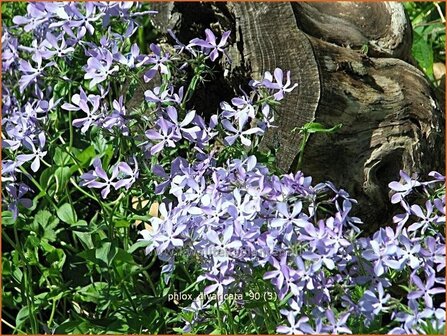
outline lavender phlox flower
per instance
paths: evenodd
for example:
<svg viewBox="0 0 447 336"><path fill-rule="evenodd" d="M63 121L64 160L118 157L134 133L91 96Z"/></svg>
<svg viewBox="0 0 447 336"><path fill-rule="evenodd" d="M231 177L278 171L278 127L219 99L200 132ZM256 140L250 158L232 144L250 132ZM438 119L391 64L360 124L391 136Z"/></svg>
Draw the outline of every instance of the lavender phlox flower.
<svg viewBox="0 0 447 336"><path fill-rule="evenodd" d="M216 128L219 122L218 115L211 115L209 123L206 123L204 119L200 116L197 113L193 121L193 124L197 125L200 129L198 133L196 133L196 138L197 146L201 148L207 144L211 140L218 135Z"/></svg>
<svg viewBox="0 0 447 336"><path fill-rule="evenodd" d="M384 246L375 240L371 240L369 243L371 248L364 251L362 255L365 259L374 263L374 273L378 276L382 275L385 271L385 266L393 268L400 268L400 263L390 258L396 255L397 249L397 245L388 245Z"/></svg>
<svg viewBox="0 0 447 336"><path fill-rule="evenodd" d="M219 56L219 53L225 54L224 48L231 33L231 31L227 31L222 34L221 40L217 44L216 37L213 32L209 29L205 29L206 40L196 38L192 40L188 45L189 47L193 46L197 46L201 47L205 49L207 54L209 53L210 60L214 62Z"/></svg>
<svg viewBox="0 0 447 336"><path fill-rule="evenodd" d="M274 95L275 100L279 101L284 98L284 94L292 91L299 85L296 83L292 85L290 77L290 71L287 71L286 80L283 84L284 78L284 72L279 68L274 69L274 81L272 75L269 71L265 72L264 78L261 83L267 88L274 90L278 90Z"/></svg>
<svg viewBox="0 0 447 336"><path fill-rule="evenodd" d="M111 187L115 188L116 181L114 181L117 177L119 173L119 169L118 165L114 165L110 179L102 166L102 164L99 158L95 158L93 162L94 170L81 175L81 181L80 185L85 186L89 188L99 188L97 189L103 188L101 191L101 196L105 199L111 191ZM99 178L103 181L98 181Z"/></svg>
<svg viewBox="0 0 447 336"><path fill-rule="evenodd" d="M391 198L391 203L394 204L398 203L403 199L409 194L410 194L413 189L421 185L421 183L411 177L403 171L401 169L400 174L401 178L403 179L403 183L398 182L394 181L389 183L388 186L391 190L395 191Z"/></svg>
<svg viewBox="0 0 447 336"><path fill-rule="evenodd" d="M140 50L137 44L133 44L131 47L130 53L124 55L120 53L116 53L113 55L114 59L118 61L120 63L132 69L133 68L137 68L142 66L148 60L148 56L140 54Z"/></svg>
<svg viewBox="0 0 447 336"><path fill-rule="evenodd" d="M411 274L411 280L415 286L416 285L417 289L410 292L407 297L411 300L421 298L423 298L427 308L433 308L433 296L437 294L445 292L445 288L437 287L433 287L435 284L435 274L434 269L430 271L426 271L426 280L425 285L419 276L415 274Z"/></svg>
<svg viewBox="0 0 447 336"><path fill-rule="evenodd" d="M403 199L400 202L401 207L405 210L405 212L400 214L395 215L393 218L393 223L397 223L397 233L401 233L400 232L409 219L412 212L410 206L406 201L407 200Z"/></svg>
<svg viewBox="0 0 447 336"><path fill-rule="evenodd" d="M45 55L47 51L45 47L44 46L44 41L42 42L37 41L39 40L33 40L30 45L19 45L17 49L22 50L26 52L30 55L31 55L31 59L35 62L38 62L39 59L46 59L50 58L45 56L47 55Z"/></svg>
<svg viewBox="0 0 447 336"><path fill-rule="evenodd" d="M176 44L173 46L175 50L176 50L178 54L181 54L184 50L188 50L193 56L196 56L196 54L194 50L189 46L187 46L180 41L172 30L173 29L167 29L167 31L168 33L175 42Z"/></svg>
<svg viewBox="0 0 447 336"><path fill-rule="evenodd" d="M327 269L332 270L335 268L335 264L332 258L332 255L327 255L326 253L322 252L317 253L308 251L304 251L301 255L303 259L307 260L312 261L312 268L314 272L317 272L323 266L321 265L325 265Z"/></svg>
<svg viewBox="0 0 447 336"><path fill-rule="evenodd" d="M176 132L178 137L184 136L183 137L189 139L187 140L192 140L197 138L196 134L201 130L198 126L192 126L188 127L194 119L196 114L195 110L188 111L185 116L181 122L178 121L178 116L177 109L172 106L167 106L166 111L167 115L174 126Z"/></svg>
<svg viewBox="0 0 447 336"><path fill-rule="evenodd" d="M271 280L272 284L276 287L279 293L283 289L285 281L285 269L287 266L287 253L283 253L280 260L279 260L272 256L270 256L269 263L274 267L274 271L267 271L263 276L263 280ZM280 299L284 297L286 293L281 293Z"/></svg>
<svg viewBox="0 0 447 336"><path fill-rule="evenodd" d="M97 57L90 57L87 61L87 65L85 68L85 72L84 79L93 79L90 83L90 88L94 87L95 85L104 81L109 76L118 70L118 66L116 65L112 67L113 59L112 53L108 50L103 49L99 52Z"/></svg>
<svg viewBox="0 0 447 336"><path fill-rule="evenodd" d="M435 181L426 182L426 184L432 183L435 182L444 182L446 179L446 177L440 173L435 171L431 171L428 175L435 178Z"/></svg>
<svg viewBox="0 0 447 336"><path fill-rule="evenodd" d="M46 59L48 59L56 55L58 58L63 58L74 51L74 47L68 47L65 40L63 35L56 37L52 34L49 31L46 35L46 39L42 42L42 46L45 47L45 50L41 52L42 56Z"/></svg>
<svg viewBox="0 0 447 336"><path fill-rule="evenodd" d="M13 161L14 160L2 160L2 165L1 169L2 175L2 182L10 181L14 181L16 180L15 173L20 171L19 167L23 165L24 162L21 162L17 160Z"/></svg>
<svg viewBox="0 0 447 336"><path fill-rule="evenodd" d="M433 205L431 201L427 200L425 204L425 211L418 205L412 205L411 208L412 213L420 219L408 227L408 232L414 232L419 230L423 235L428 227L436 221L436 215L433 211Z"/></svg>
<svg viewBox="0 0 447 336"><path fill-rule="evenodd" d="M259 135L263 134L263 130L257 127L251 128L244 131L245 122L240 118L238 121L239 126L237 130L229 120L225 119L221 121L224 128L227 132L226 133L228 136L225 137L226 144L231 145L238 139L240 139L243 145L248 146L252 143L248 136L255 134Z"/></svg>
<svg viewBox="0 0 447 336"><path fill-rule="evenodd" d="M66 40L67 45L74 47L78 45L79 44L83 47L84 43L83 39L87 31L85 27L82 27L78 28L74 33L73 29L67 26L63 26L63 28L64 32L70 37Z"/></svg>
<svg viewBox="0 0 447 336"><path fill-rule="evenodd" d="M153 53L148 58L145 63L152 64L151 69L146 72L143 77L144 81L147 82L154 78L158 71L162 74L168 74L169 70L166 64L169 62L170 55L167 52L163 53L161 49L157 44L150 44L150 48Z"/></svg>
<svg viewBox="0 0 447 336"><path fill-rule="evenodd" d="M6 72L10 69L13 64L17 63L19 59L18 49L19 45L18 40L19 39L11 37L6 40L5 38L4 40L5 35L3 35L2 38L2 70Z"/></svg>
<svg viewBox="0 0 447 336"><path fill-rule="evenodd" d="M206 234L207 239L213 244L214 243L212 256L215 260L219 261L223 261L227 260L230 255L231 257L231 250L239 248L243 245L239 240L232 240L234 227L230 225L223 230L221 240L217 232L213 230L209 230Z"/></svg>
<svg viewBox="0 0 447 336"><path fill-rule="evenodd" d="M93 36L95 29L93 25L100 18L105 14L101 13L96 14L96 5L91 2L87 2L83 4L85 8L85 15L81 13L77 7L77 4L74 4L68 7L72 15L70 20L66 24L70 27L85 27L89 34Z"/></svg>
<svg viewBox="0 0 447 336"><path fill-rule="evenodd" d="M388 307L386 306L387 302L391 299L391 295L385 292L382 283L378 283L377 288L377 294L370 290L365 291L364 295L360 301L360 306L362 310L367 312L371 312L375 315L377 315L388 310Z"/></svg>
<svg viewBox="0 0 447 336"><path fill-rule="evenodd" d="M99 111L100 103L100 96L94 95L89 95L87 96L81 86L80 89L80 93L72 95L72 99L73 104L69 103L64 103L60 108L71 111L77 111L81 110L88 115L86 117L73 120L73 126L81 128L81 132L85 133L91 125L95 123L101 116L101 112ZM91 109L89 105L92 105Z"/></svg>
<svg viewBox="0 0 447 336"><path fill-rule="evenodd" d="M38 77L42 75L44 69L55 64L54 62L50 62L42 66L42 57L37 57L34 61L37 63L35 68L31 65L29 61L19 60L19 70L23 73L19 80L20 88L20 92L23 92L28 85L33 81L35 81Z"/></svg>
<svg viewBox="0 0 447 336"><path fill-rule="evenodd" d="M398 312L395 316L396 321L403 322L403 326L404 334L408 334L408 331L426 323L425 320L431 318L434 312L430 309L426 308L419 310L419 305L417 300L409 300L409 304L410 312Z"/></svg>
<svg viewBox="0 0 447 336"><path fill-rule="evenodd" d="M43 23L47 22L49 19L48 13L43 10L39 10L34 4L31 3L27 5L27 16L13 16L13 23L24 27L25 32L29 32L34 30L38 27Z"/></svg>
<svg viewBox="0 0 447 336"><path fill-rule="evenodd" d="M32 151L32 154L19 154L16 159L21 162L25 162L33 160L31 164L31 170L36 173L40 167L40 163L48 152L43 150L45 148L46 138L44 132L40 132L37 138L38 142L37 146L28 138L24 138L23 143L26 148Z"/></svg>
<svg viewBox="0 0 447 336"><path fill-rule="evenodd" d="M399 238L402 248L397 249L397 254L400 258L400 262L404 264L408 264L413 270L419 267L421 261L418 255L421 249L421 245L419 243L411 241L409 238L402 234Z"/></svg>
<svg viewBox="0 0 447 336"><path fill-rule="evenodd" d="M16 219L18 215L18 206L20 205L26 208L31 208L32 204L32 200L24 197L26 193L32 191L28 186L23 183L11 183L6 185L5 189L9 197L8 208L13 214L13 219Z"/></svg>
<svg viewBox="0 0 447 336"><path fill-rule="evenodd" d="M223 295L226 287L230 284L234 282L235 280L233 277L229 276L225 276L221 274L215 275L208 275L208 273L205 277L209 280L214 281L215 283L206 287L205 286L204 293L205 295L209 295L212 293L216 292L217 297L217 301L220 302L224 301L224 297Z"/></svg>
<svg viewBox="0 0 447 336"><path fill-rule="evenodd" d="M120 96L118 100L114 100L112 106L113 104L113 109L112 113L103 120L102 125L105 129L109 129L116 128L121 131L123 135L129 135L129 130L127 124L127 118L126 120L127 114L126 109L123 100L123 96Z"/></svg>
<svg viewBox="0 0 447 336"><path fill-rule="evenodd" d="M433 264L437 264L437 271L439 272L445 268L445 244L438 242L436 238L430 236L425 238L425 244L426 248L421 250L420 253L423 258L428 265L432 266Z"/></svg>
<svg viewBox="0 0 447 336"><path fill-rule="evenodd" d="M155 103L159 106L164 103L170 102L170 91L171 90L167 89L163 91L162 92L160 87L156 87L152 90L149 90L151 89L145 91L144 94L146 101L150 102Z"/></svg>
<svg viewBox="0 0 447 336"><path fill-rule="evenodd" d="M299 239L304 241L308 241L313 251L316 249L325 249L329 245L328 234L327 228L324 220L318 220L317 227L312 223L305 221L303 222L302 227L301 234L299 235Z"/></svg>
<svg viewBox="0 0 447 336"><path fill-rule="evenodd" d="M175 143L181 139L176 133L175 126L174 128L173 124L167 121L163 118L160 118L157 123L159 127L159 131L152 129L146 131L145 134L148 139L152 141L159 141L155 145L149 146L150 154L153 155L161 151L165 146L174 148L176 146Z"/></svg>
<svg viewBox="0 0 447 336"><path fill-rule="evenodd" d="M170 218L166 218L162 224L162 231L158 234L157 238L159 242L159 246L157 248L157 253L162 254L166 250L171 248L175 248L183 246L184 244L183 240L181 239L181 235L186 228L186 224L181 224L174 227L174 224Z"/></svg>
<svg viewBox="0 0 447 336"><path fill-rule="evenodd" d="M316 280L314 276L315 273L312 267L312 265L306 266L303 259L300 255L297 255L294 260L295 264L297 267L297 271L300 278L301 286L306 288L309 290L313 290L315 287L315 280Z"/></svg>
<svg viewBox="0 0 447 336"><path fill-rule="evenodd" d="M433 200L433 204L440 214L435 221L437 225L445 225L446 221L445 211L446 209L445 199L445 195L440 198L437 198Z"/></svg>
<svg viewBox="0 0 447 336"><path fill-rule="evenodd" d="M346 323L350 315L350 313L343 313L339 315L337 321L334 313L331 309L327 309L329 310L326 310L326 316L329 323L328 327L330 328L329 332L333 334L339 334L341 333L352 334L352 332L346 325Z"/></svg>
<svg viewBox="0 0 447 336"><path fill-rule="evenodd" d="M275 127L273 123L274 123L275 119L275 114L271 108L269 104L266 103L261 105L261 112L262 120L258 123L258 127L259 127L265 131L270 128Z"/></svg>
<svg viewBox="0 0 447 336"><path fill-rule="evenodd" d="M255 112L253 106L247 106L235 109L229 104L226 102L221 102L220 105L220 109L222 110L221 117L224 118L229 119L231 118L240 119L243 124L245 125L249 118L255 118Z"/></svg>
<svg viewBox="0 0 447 336"><path fill-rule="evenodd" d="M287 316L287 319L290 326L286 326L282 325L277 327L276 332L282 334L303 335L301 334L307 333L312 330L312 329L308 323L309 319L309 318L304 316L297 319L297 317L293 312L289 312Z"/></svg>
<svg viewBox="0 0 447 336"><path fill-rule="evenodd" d="M135 183L139 176L139 174L138 163L134 155L133 160L134 165L133 170L129 165L129 164L125 162L121 162L118 164L118 168L121 174L119 175L123 175L127 178L122 178L117 182L115 183L114 187L117 189L124 187L128 190L131 186Z"/></svg>

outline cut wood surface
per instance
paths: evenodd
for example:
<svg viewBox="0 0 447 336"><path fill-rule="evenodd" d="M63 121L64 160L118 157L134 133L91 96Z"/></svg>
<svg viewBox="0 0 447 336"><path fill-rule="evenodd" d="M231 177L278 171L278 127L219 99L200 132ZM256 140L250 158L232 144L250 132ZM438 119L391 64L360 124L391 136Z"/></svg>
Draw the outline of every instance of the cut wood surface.
<svg viewBox="0 0 447 336"><path fill-rule="evenodd" d="M283 102L276 121L278 127L268 132L260 148L275 148L278 165L285 172L291 169L298 153L301 137L291 130L313 120L330 127L342 122L343 126L335 135L312 135L305 150L303 172L314 177L315 182L329 180L346 189L359 202L358 213L371 229L383 224L390 217L387 183L398 178L400 169L413 173L425 174L434 169L444 171L444 113L429 82L421 71L411 65L411 27L401 4L396 2L370 3L340 2L323 3L305 2L276 2L272 3L231 2L227 3L156 3L155 7L162 13L157 18L159 26L172 28L185 43L194 37L203 35L203 30L210 27L217 32L232 29L230 52L233 62L225 78L221 78L217 85L223 89L206 96L199 96L195 103L203 107L215 107L249 77L260 78L265 71L272 71L277 67L291 71L293 81L300 85ZM204 104L203 99L212 101Z"/></svg>

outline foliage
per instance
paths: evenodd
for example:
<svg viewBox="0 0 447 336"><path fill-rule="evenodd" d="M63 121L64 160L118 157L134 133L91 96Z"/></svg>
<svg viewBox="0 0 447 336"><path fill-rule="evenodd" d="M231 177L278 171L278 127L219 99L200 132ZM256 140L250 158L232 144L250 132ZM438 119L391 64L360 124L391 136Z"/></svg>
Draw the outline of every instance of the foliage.
<svg viewBox="0 0 447 336"><path fill-rule="evenodd" d="M404 5L413 26L413 39L412 54L420 66L432 81L434 81L433 64L437 62L445 63L445 2L406 2Z"/></svg>

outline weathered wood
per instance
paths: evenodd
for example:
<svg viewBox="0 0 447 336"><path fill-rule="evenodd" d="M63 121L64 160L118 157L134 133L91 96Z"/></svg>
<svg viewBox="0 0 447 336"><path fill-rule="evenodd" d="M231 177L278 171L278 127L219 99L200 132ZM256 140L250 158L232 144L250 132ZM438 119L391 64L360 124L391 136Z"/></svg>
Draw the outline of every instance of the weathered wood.
<svg viewBox="0 0 447 336"><path fill-rule="evenodd" d="M378 2L372 3L344 1L340 2L331 2L317 3L297 2L291 3L296 14L297 24L302 31L310 35L336 44L354 49L360 49L366 45L370 55L375 56L399 58L405 60L409 60L411 52L412 36L412 30L402 5L396 2Z"/></svg>
<svg viewBox="0 0 447 336"><path fill-rule="evenodd" d="M276 3L252 3L245 2L231 4L230 10L234 11L236 18L236 26L243 44L242 60L249 64L253 78L262 78L265 71L272 71L277 67L286 70L290 70L292 74L292 82L298 83L298 89L289 94L281 106L280 112L275 123L278 127L270 130L266 135L261 144L261 148L273 147L277 150L276 155L278 165L286 171L297 154L297 150L300 139L298 132L292 132L293 128L303 125L313 120L320 96L320 84L318 67L309 41L303 32L296 27L296 21L291 4L286 2Z"/></svg>
<svg viewBox="0 0 447 336"><path fill-rule="evenodd" d="M163 8L161 19L178 33L185 42L202 33L204 29L210 27L215 30L232 30L230 52L233 62L227 76L217 81L218 87L197 98L195 103L201 104L203 100L215 101L215 107L249 77L260 78L265 71L272 71L277 67L291 71L293 81L299 84L298 88L284 99L274 130L269 131L261 144L261 148L276 147L278 165L285 171L289 170L298 152L300 137L292 129L314 119L329 127L343 122L343 128L334 135L315 135L310 138L305 152L303 171L318 181L331 180L348 191L359 200L359 215L373 228L383 223L390 214L387 210L388 182L398 178L399 168L411 172L427 173L430 169L442 169L444 164L444 118L431 86L422 73L410 64L411 28L400 3L359 3L349 2L327 3L261 3L237 2L233 3L211 3L157 4L157 9ZM361 48L368 45L367 55Z"/></svg>
<svg viewBox="0 0 447 336"><path fill-rule="evenodd" d="M441 110L428 81L418 69L401 60L390 58L371 58L348 49L336 46L317 39L311 39L317 62L320 66L322 89L320 102L316 112L316 120L328 126L343 122L343 127L335 134L328 136L316 135L311 137L305 152L303 170L318 180L331 180L338 185L343 186L359 199L359 211L368 223L384 222L388 218L387 205L388 183L397 178L400 169L410 172L426 173L432 169L440 169L443 165L443 150L444 130Z"/></svg>

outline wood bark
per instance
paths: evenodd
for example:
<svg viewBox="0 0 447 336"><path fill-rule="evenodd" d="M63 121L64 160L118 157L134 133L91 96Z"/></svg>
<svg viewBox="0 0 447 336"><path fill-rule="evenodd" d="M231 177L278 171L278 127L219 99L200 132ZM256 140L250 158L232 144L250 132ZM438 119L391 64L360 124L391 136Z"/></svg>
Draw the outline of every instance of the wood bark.
<svg viewBox="0 0 447 336"><path fill-rule="evenodd" d="M158 3L154 5L160 12L156 22L159 26L172 28L185 43L194 37L203 35L203 29L211 27L214 31L232 30L230 53L233 62L226 76L217 81L217 87L208 94L197 97L196 103L204 108L217 108L219 101L227 99L249 77L260 78L265 71L272 71L277 67L291 71L293 81L300 85L283 102L276 123L278 127L267 133L260 148L276 148L277 163L282 170L289 171L296 159L301 138L293 129L314 120L329 127L342 122L343 126L336 134L311 136L305 150L303 172L314 177L315 181L331 180L359 200L358 215L372 228L383 224L389 217L387 183L399 178L399 170L423 174L435 169L444 170L444 114L429 82L419 70L411 64L411 26L400 3L362 3L348 2L312 3L300 2L296 3L278 2L262 3L238 2L234 3Z"/></svg>

